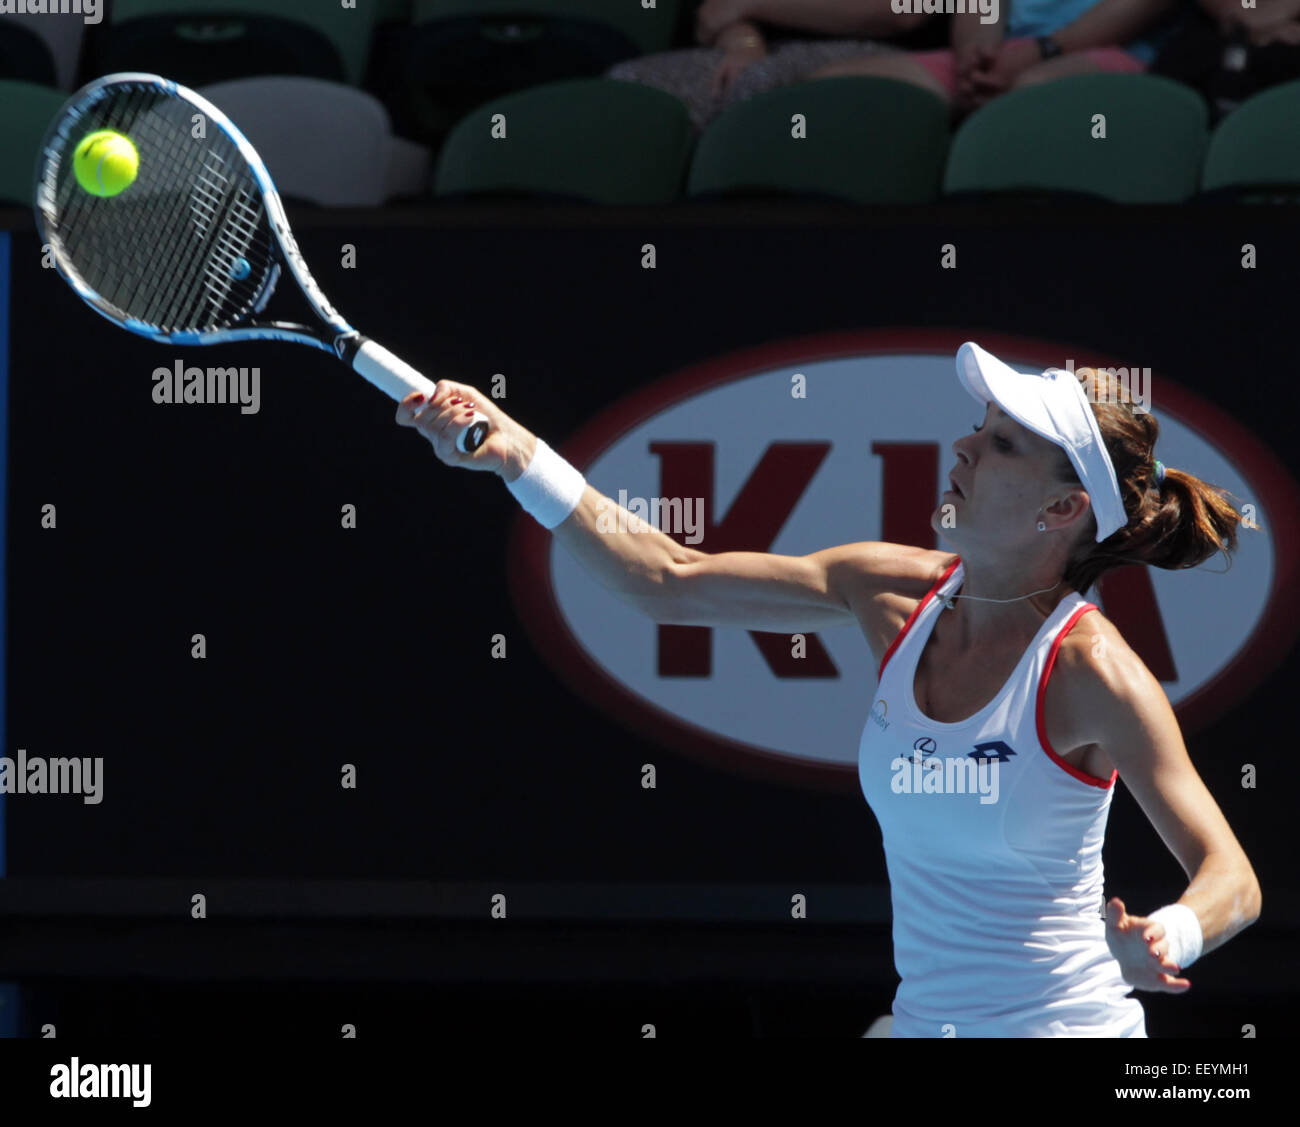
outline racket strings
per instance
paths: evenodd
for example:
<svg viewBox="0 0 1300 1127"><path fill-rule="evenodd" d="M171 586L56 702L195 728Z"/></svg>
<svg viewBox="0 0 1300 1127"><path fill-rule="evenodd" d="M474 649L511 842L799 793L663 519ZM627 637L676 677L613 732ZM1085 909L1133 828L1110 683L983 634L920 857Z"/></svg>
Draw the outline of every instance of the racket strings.
<svg viewBox="0 0 1300 1127"><path fill-rule="evenodd" d="M271 251L269 238L263 238L259 256L253 249L256 222L260 215L260 197L251 230L232 241L224 227L238 179L245 181L236 190L245 197L256 190L252 177L233 143L220 131L196 142L185 127L190 124L184 102L162 102L145 131L155 136L162 159L168 163L174 177L171 224L161 245L172 248L153 281L153 299L147 320L170 329L207 329L228 323L246 312L256 294L255 287L234 277L240 257L248 263L249 279L260 285L265 270L255 270L253 258L269 268ZM178 196L184 186L189 186L183 205Z"/></svg>
<svg viewBox="0 0 1300 1127"><path fill-rule="evenodd" d="M145 197L144 186L155 179L146 173L147 179L134 185L129 208L125 199L104 202L80 190L70 168L61 168L59 191L59 231L65 250L88 282L102 297L134 316L147 319L139 300L140 281L158 273L156 254L140 228L153 227L156 234L164 236L171 233L159 228L158 207ZM110 128L132 137L138 149L144 139L140 136L139 121L152 100L148 92L129 88L126 92L98 104L93 112L70 133L64 155L64 164L77 137L98 128ZM110 218L118 227L109 227Z"/></svg>
<svg viewBox="0 0 1300 1127"><path fill-rule="evenodd" d="M130 135L137 117L148 100L148 94L133 90L124 96L104 104L102 116L89 116L78 122L72 136L68 137L63 157L58 192L60 234L66 250L76 250L76 258L88 280L106 299L117 304L129 304L129 294L122 290L128 279L146 276L150 268L148 243L131 232L131 237L112 240L112 246L99 230L101 201L80 189L72 170L71 154L77 142L76 138L99 128L108 128ZM119 217L127 213L119 208Z"/></svg>
<svg viewBox="0 0 1300 1127"><path fill-rule="evenodd" d="M229 299L232 286L237 280L248 252L256 237L261 218L260 200L251 196L247 186L239 185L231 192L229 180L221 172L215 162L220 159L212 152L213 162L204 167L208 175L201 179L204 189L204 202L209 205L215 190L217 202L229 201L224 213L225 221L215 228L214 253L205 266L205 283L214 311L223 308ZM213 212L214 223L219 212Z"/></svg>
<svg viewBox="0 0 1300 1127"><path fill-rule="evenodd" d="M99 296L121 314L168 332L209 330L231 324L248 313L261 294L272 268L275 244L265 217L260 187L235 143L213 123L201 122L194 105L151 88L123 86L73 118L61 129L62 152L55 189L56 213L50 226L61 244L64 259ZM73 173L71 155L80 138L97 129L112 129L131 137L141 156L137 181L118 197L100 198L81 190Z"/></svg>

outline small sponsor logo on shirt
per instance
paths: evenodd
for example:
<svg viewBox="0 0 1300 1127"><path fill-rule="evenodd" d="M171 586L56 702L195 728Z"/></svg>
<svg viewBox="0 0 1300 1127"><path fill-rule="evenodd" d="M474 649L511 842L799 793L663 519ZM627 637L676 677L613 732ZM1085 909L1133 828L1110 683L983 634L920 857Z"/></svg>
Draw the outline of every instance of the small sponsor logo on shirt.
<svg viewBox="0 0 1300 1127"><path fill-rule="evenodd" d="M869 716L881 730L888 730L890 723L885 718L887 714L887 700L881 699L876 702L870 711Z"/></svg>

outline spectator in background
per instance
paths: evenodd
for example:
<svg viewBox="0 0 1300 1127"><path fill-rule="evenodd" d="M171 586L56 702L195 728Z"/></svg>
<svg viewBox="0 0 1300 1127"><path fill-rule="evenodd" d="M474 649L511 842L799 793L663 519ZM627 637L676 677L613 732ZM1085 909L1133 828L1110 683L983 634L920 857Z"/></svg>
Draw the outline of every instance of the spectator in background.
<svg viewBox="0 0 1300 1127"><path fill-rule="evenodd" d="M1097 72L1134 73L1145 71L1182 13L1183 0L1001 0L997 22L984 23L978 13L952 16L950 49L907 54L899 53L836 61L814 72L814 79L847 75L873 75L909 81L932 91L949 101L958 115L972 111L1008 90L1063 77Z"/></svg>
<svg viewBox="0 0 1300 1127"><path fill-rule="evenodd" d="M1267 0L1256 8L1244 8L1240 0L1198 0L1190 17L1165 44L1152 67L1152 72L1186 83L1199 91L1207 100L1215 124L1239 104L1268 87L1300 78L1300 0Z"/></svg>
<svg viewBox="0 0 1300 1127"><path fill-rule="evenodd" d="M1292 45L1300 45L1300 0L1264 0L1263 5L1252 8L1244 8L1241 0L1199 0L1198 7L1214 20L1224 34L1229 34L1236 28L1241 28L1252 45L1263 46L1279 42Z"/></svg>
<svg viewBox="0 0 1300 1127"><path fill-rule="evenodd" d="M683 100L697 129L703 129L713 117L732 104L766 90L805 80L822 66L840 59L865 58L899 49L880 40L899 38L906 42L935 17L921 13L901 15L893 13L890 0L702 0L696 13L696 38L700 46L663 52L619 62L606 73L611 78L655 86Z"/></svg>

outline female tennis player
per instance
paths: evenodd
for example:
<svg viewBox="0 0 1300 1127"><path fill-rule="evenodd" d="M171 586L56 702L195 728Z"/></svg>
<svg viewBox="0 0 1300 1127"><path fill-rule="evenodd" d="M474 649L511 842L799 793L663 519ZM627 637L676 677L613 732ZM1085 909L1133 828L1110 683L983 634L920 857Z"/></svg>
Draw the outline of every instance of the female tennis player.
<svg viewBox="0 0 1300 1127"><path fill-rule="evenodd" d="M956 463L931 522L958 554L880 542L853 543L803 556L693 550L635 519L596 522L615 505L546 445L467 385L441 381L429 403L411 396L398 407L398 424L419 430L446 464L498 472L516 498L602 582L657 621L795 633L856 621L879 663L880 675L859 748L860 785L881 826L891 889L895 964L902 980L893 1003L892 1036L1146 1036L1144 1012L1132 989L1179 993L1191 987L1185 969L1259 918L1262 892L1250 862L1189 758L1175 716L1159 683L1102 613L1082 596L1106 570L1128 563L1184 569L1236 548L1239 516L1223 491L1154 459L1158 422L1094 369L1021 374L972 343L956 355L959 381L985 410L983 425L952 443ZM1140 915L1115 896L1103 905L1102 841L1116 777L1121 776L1190 880L1177 902ZM455 449L477 403L494 430L473 456Z"/></svg>

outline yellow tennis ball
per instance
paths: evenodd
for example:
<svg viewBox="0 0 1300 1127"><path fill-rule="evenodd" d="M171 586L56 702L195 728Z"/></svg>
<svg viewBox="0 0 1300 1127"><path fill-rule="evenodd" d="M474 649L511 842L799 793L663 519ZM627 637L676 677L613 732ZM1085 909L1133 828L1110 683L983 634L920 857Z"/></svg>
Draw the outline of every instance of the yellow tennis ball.
<svg viewBox="0 0 1300 1127"><path fill-rule="evenodd" d="M74 173L79 184L88 193L101 197L117 196L133 183L137 176L139 167L139 156L135 146L127 136L112 130L99 130L88 135L77 146L74 156Z"/></svg>

